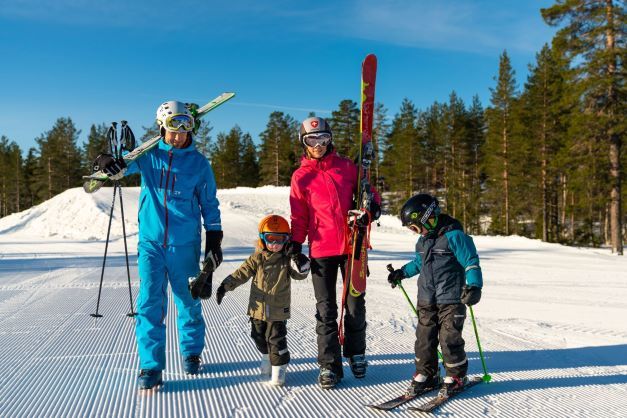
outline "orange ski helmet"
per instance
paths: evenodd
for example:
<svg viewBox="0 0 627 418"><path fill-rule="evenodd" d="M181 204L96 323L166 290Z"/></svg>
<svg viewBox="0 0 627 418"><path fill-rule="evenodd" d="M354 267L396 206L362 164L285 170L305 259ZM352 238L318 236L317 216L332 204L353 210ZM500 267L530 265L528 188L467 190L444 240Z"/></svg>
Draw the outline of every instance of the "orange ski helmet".
<svg viewBox="0 0 627 418"><path fill-rule="evenodd" d="M288 221L280 215L268 215L261 220L258 225L259 241L259 245L264 248L267 241L276 242L282 239L285 244L290 238L290 227Z"/></svg>

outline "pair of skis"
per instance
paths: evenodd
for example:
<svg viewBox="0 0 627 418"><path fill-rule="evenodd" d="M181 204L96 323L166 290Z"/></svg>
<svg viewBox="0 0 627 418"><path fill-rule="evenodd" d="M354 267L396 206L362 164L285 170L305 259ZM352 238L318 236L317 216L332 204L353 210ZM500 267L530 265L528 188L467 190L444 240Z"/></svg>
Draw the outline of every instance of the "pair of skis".
<svg viewBox="0 0 627 418"><path fill-rule="evenodd" d="M338 331L340 344L344 342L343 323L343 311L349 291L352 296L357 297L366 291L366 279L368 274L367 257L367 252L370 247L369 241L370 235L370 221L367 226L358 226L357 219L361 216L372 216L368 211L373 197L370 184L370 166L374 155L372 141L373 118L377 63L375 54L368 54L362 63L361 86L361 106L360 129L361 142L359 150L358 165L358 175L356 203L356 208L349 213L351 224L349 235L349 257L346 265L343 286L340 322Z"/></svg>
<svg viewBox="0 0 627 418"><path fill-rule="evenodd" d="M143 143L122 157L127 165L127 166L152 149L162 140L161 135L157 135ZM86 193L93 193L100 189L109 178L109 176L101 170L87 176L83 176L85 180L83 187ZM196 119L201 118L208 113L222 104L234 97L235 93L228 92L230 93L223 93L203 106L197 109L194 116Z"/></svg>
<svg viewBox="0 0 627 418"><path fill-rule="evenodd" d="M439 393L437 396L418 406L408 408L409 411L426 412L432 412L439 407L444 404L449 400L464 392L473 386L483 381L482 377L474 377L467 382L462 388L455 391L444 394ZM390 411L404 404L429 393L434 392L438 388L433 388L414 395L409 395L405 394L379 404L372 404L367 406L375 409L387 411Z"/></svg>

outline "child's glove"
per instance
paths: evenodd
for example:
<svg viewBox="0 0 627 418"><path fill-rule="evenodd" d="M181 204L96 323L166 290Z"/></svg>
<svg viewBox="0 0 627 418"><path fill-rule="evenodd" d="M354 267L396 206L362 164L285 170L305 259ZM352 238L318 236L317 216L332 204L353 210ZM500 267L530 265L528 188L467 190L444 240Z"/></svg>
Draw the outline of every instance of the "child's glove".
<svg viewBox="0 0 627 418"><path fill-rule="evenodd" d="M480 301L481 297L481 289L477 287L473 286L466 286L462 289L461 298L461 302L466 305L471 306L476 304Z"/></svg>
<svg viewBox="0 0 627 418"><path fill-rule="evenodd" d="M406 278L402 269L398 269L394 270L389 274L387 279L390 284L392 288L395 288L402 280Z"/></svg>
<svg viewBox="0 0 627 418"><path fill-rule="evenodd" d="M216 292L216 300L218 305L220 305L224 296L225 296L227 290L226 289L224 283L222 283L218 288ZM228 276L227 279L231 277L232 276Z"/></svg>
<svg viewBox="0 0 627 418"><path fill-rule="evenodd" d="M292 268L300 273L309 273L310 269L310 261L308 257L301 253L291 255L291 264Z"/></svg>

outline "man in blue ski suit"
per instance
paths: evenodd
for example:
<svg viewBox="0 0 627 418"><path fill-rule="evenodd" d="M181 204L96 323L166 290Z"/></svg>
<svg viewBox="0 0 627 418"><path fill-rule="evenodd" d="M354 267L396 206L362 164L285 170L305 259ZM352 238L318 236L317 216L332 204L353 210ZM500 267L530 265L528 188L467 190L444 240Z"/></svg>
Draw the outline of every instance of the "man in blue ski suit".
<svg viewBox="0 0 627 418"><path fill-rule="evenodd" d="M201 299L194 299L189 289L188 278L197 276L199 272L201 233L201 214L206 232L205 256L212 255L213 264L208 267L213 271L222 260L221 244L222 236L219 202L216 197L216 185L212 169L208 161L193 146L192 132L196 126L195 119L187 104L171 101L161 105L157 112L157 120L163 140L155 147L137 159L127 170L124 161L105 154L98 157L96 162L114 181L127 174L140 172L142 180L138 214L139 228L138 259L140 286L137 302L136 333L141 370L138 379L139 389L150 389L162 383L162 371L165 367L166 333L165 318L167 310L167 287L170 283L177 311L177 322L180 350L184 360L184 368L187 374L198 374L201 365L200 356L204 346L205 323L202 314ZM201 298L209 298L211 289L210 284Z"/></svg>
<svg viewBox="0 0 627 418"><path fill-rule="evenodd" d="M408 394L417 395L440 385L437 351L438 343L441 347L446 376L440 390L445 393L449 393L460 390L467 381L468 362L464 348L465 344L462 334L467 305L472 306L480 301L483 282L479 259L472 238L465 233L459 221L445 214L441 214L437 199L427 194L418 194L409 199L401 209L401 218L402 224L420 235L416 245L416 255L415 259L389 274L388 280L393 288L403 279L420 274L418 281L418 312L419 318L416 331L415 354L415 363L416 371L407 390Z"/></svg>

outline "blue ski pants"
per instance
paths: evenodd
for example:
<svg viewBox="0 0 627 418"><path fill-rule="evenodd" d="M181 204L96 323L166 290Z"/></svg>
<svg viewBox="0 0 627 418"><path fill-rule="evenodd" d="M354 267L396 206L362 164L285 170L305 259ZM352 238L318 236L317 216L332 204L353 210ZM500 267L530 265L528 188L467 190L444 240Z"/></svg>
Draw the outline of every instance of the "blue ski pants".
<svg viewBox="0 0 627 418"><path fill-rule="evenodd" d="M140 242L138 246L138 260L140 283L139 293L137 301L136 334L141 369L161 370L165 369L166 329L165 320L168 302L168 282L171 287L177 312L177 323L180 351L183 356L200 355L204 347L205 326L200 299L194 300L188 288L188 279L197 275L199 271L200 246L169 246L165 248L158 242Z"/></svg>

